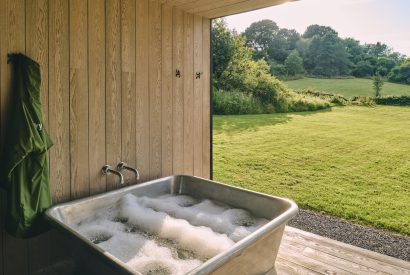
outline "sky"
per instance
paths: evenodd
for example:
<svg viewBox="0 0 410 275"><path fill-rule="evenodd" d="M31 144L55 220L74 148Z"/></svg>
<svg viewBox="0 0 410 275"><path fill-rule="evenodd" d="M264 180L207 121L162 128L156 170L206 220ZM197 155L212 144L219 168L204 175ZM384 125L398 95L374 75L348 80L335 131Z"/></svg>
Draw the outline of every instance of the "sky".
<svg viewBox="0 0 410 275"><path fill-rule="evenodd" d="M289 2L284 4L250 12L226 17L227 24L230 29L234 29L242 33L251 23L265 19L270 19L274 21L282 28L295 29L302 34L310 24L316 24L329 26L336 30L342 38L352 37L364 43L370 43L383 42L395 50L410 57L410 0L301 0L294 2Z"/></svg>

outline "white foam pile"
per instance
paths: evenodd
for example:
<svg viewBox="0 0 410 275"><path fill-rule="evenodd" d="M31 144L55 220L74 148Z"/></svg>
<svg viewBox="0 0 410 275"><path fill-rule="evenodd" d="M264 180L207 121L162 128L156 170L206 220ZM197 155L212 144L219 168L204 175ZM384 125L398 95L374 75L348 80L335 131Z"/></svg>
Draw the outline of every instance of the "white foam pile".
<svg viewBox="0 0 410 275"><path fill-rule="evenodd" d="M184 274L200 265L206 260L230 248L236 242L248 235L267 222L267 220L254 218L247 211L240 209L232 209L225 205L217 204L209 200L199 201L189 196L177 195L167 195L155 198L143 197L137 197L131 194L127 194L118 201L116 206L100 211L94 216L74 226L82 234L100 247L142 274Z"/></svg>
<svg viewBox="0 0 410 275"><path fill-rule="evenodd" d="M137 199L141 205L151 208L157 211L165 212L174 217L187 220L190 223L197 226L205 226L210 228L216 232L227 234L233 241L237 242L256 230L268 222L266 219L256 218L252 217L248 211L241 209L234 209L224 205L218 205L210 200L204 200L197 204L192 197L181 195L179 196L165 195L157 198L141 197Z"/></svg>

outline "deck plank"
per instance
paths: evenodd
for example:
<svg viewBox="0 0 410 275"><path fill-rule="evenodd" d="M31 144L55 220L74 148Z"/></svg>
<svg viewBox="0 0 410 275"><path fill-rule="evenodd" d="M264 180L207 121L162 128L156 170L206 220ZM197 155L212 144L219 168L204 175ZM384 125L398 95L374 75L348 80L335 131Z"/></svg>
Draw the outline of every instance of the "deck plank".
<svg viewBox="0 0 410 275"><path fill-rule="evenodd" d="M323 237L287 226L284 234L276 263L277 274L374 274L410 274L410 263L405 261L387 256Z"/></svg>

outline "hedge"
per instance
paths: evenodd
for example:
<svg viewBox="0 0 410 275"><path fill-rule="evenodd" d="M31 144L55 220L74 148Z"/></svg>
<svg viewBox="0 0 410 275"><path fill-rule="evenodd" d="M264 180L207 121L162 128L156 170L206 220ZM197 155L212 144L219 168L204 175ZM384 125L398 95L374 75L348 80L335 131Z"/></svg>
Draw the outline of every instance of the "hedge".
<svg viewBox="0 0 410 275"><path fill-rule="evenodd" d="M383 97L375 98L375 100L376 104L382 105L386 105L405 106L410 106L410 96L385 96L387 97Z"/></svg>

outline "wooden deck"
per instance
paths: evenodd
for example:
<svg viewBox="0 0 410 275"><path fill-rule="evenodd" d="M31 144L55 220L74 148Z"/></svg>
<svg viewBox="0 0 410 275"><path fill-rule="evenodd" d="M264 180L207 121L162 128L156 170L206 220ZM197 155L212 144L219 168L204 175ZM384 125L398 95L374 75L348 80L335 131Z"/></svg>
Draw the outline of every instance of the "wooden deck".
<svg viewBox="0 0 410 275"><path fill-rule="evenodd" d="M403 261L398 259L353 246L323 237L291 227L287 226L284 234L276 263L277 274L374 274L394 274L401 275L410 274L410 262Z"/></svg>

